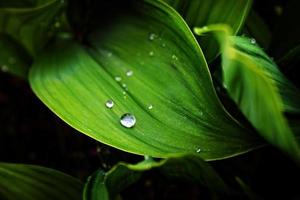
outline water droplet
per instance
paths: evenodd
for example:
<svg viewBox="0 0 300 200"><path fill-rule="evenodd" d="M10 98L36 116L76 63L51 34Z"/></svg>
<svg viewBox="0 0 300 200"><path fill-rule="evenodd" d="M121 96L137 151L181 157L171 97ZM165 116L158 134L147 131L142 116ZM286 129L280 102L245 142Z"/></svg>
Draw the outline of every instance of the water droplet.
<svg viewBox="0 0 300 200"><path fill-rule="evenodd" d="M256 44L256 40L253 38L251 38L250 41L251 44Z"/></svg>
<svg viewBox="0 0 300 200"><path fill-rule="evenodd" d="M150 57L154 56L154 52L152 51L150 51L149 54L149 56L152 56Z"/></svg>
<svg viewBox="0 0 300 200"><path fill-rule="evenodd" d="M172 56L173 61L174 60L178 60L178 58L174 53Z"/></svg>
<svg viewBox="0 0 300 200"><path fill-rule="evenodd" d="M128 70L126 73L126 77L127 75L128 77L133 75L133 71L132 70Z"/></svg>
<svg viewBox="0 0 300 200"><path fill-rule="evenodd" d="M165 48L166 46L166 44L164 43L162 43L162 47Z"/></svg>
<svg viewBox="0 0 300 200"><path fill-rule="evenodd" d="M203 26L202 29L202 30L207 31L208 29L208 27L207 26Z"/></svg>
<svg viewBox="0 0 300 200"><path fill-rule="evenodd" d="M127 86L124 82L122 85L123 88L127 88Z"/></svg>
<svg viewBox="0 0 300 200"><path fill-rule="evenodd" d="M9 70L9 69L6 65L2 65L1 68L2 71L4 72L8 72Z"/></svg>
<svg viewBox="0 0 300 200"><path fill-rule="evenodd" d="M153 109L153 105L151 103L148 107L149 110Z"/></svg>
<svg viewBox="0 0 300 200"><path fill-rule="evenodd" d="M114 105L114 102L112 100L108 100L105 104L107 108L111 109Z"/></svg>
<svg viewBox="0 0 300 200"><path fill-rule="evenodd" d="M120 121L121 125L127 128L131 128L135 126L136 122L136 120L135 116L129 113L125 113L127 114L122 115L120 119Z"/></svg>
<svg viewBox="0 0 300 200"><path fill-rule="evenodd" d="M125 95L126 95L126 91L123 91L122 94Z"/></svg>
<svg viewBox="0 0 300 200"><path fill-rule="evenodd" d="M149 36L149 40L152 41L156 39L157 37L158 36L154 33L150 33Z"/></svg>
<svg viewBox="0 0 300 200"><path fill-rule="evenodd" d="M111 51L110 53L109 51L107 54L107 57L111 57L112 55Z"/></svg>
<svg viewBox="0 0 300 200"><path fill-rule="evenodd" d="M119 82L123 79L121 77L117 76L116 75L115 79L118 83Z"/></svg>
<svg viewBox="0 0 300 200"><path fill-rule="evenodd" d="M195 151L198 153L202 152L201 151L201 148L199 148Z"/></svg>

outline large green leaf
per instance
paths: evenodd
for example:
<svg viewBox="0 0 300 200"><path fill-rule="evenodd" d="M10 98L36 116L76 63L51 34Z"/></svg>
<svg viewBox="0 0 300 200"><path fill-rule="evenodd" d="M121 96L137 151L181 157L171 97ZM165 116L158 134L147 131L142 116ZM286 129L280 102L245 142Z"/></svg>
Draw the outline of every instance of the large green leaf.
<svg viewBox="0 0 300 200"><path fill-rule="evenodd" d="M18 200L16 199L28 200L77 200L81 199L82 191L82 183L78 180L70 176L58 171L51 169L38 166L19 164L0 163L0 200Z"/></svg>
<svg viewBox="0 0 300 200"><path fill-rule="evenodd" d="M157 162L151 159L151 158L134 165L125 163L120 163L115 166L109 171L105 173L104 171L100 170L96 171L93 175L89 177L85 185L83 196L83 200L105 200L114 199L121 192L129 186L140 179L145 171L156 170L166 177L171 178L183 179L188 181L192 181L198 183L203 186L208 188L212 192L223 196L230 193L230 191L228 187L213 169L204 161L197 156L193 155L174 155L166 159Z"/></svg>
<svg viewBox="0 0 300 200"><path fill-rule="evenodd" d="M200 34L211 32L215 32L222 47L222 64L224 85L232 99L233 99L247 118L258 131L267 141L293 156L296 161L300 161L300 149L284 115L284 108L293 111L299 107L294 107L293 100L289 101L284 105L283 101L280 95L280 91L279 87L283 88L280 90L289 94L294 92L292 87L290 91L290 84L280 73L274 64L261 49L255 46L253 39L246 40L238 37L230 37L231 33L229 27L225 25L212 25L203 29L199 28L195 28L195 33Z"/></svg>
<svg viewBox="0 0 300 200"><path fill-rule="evenodd" d="M72 41L60 41L37 59L30 72L30 83L34 92L48 107L65 121L76 129L97 140L128 152L159 157L165 157L169 154L179 152L199 152L206 159L219 159L245 152L258 147L257 139L230 117L221 105L215 93L209 72L202 53L191 32L178 14L166 5L156 1L137 1L131 8L123 8L123 12L117 11L115 16L110 16L111 24L98 25L99 29L89 36L89 47L84 48ZM137 120L136 126L130 129L121 126L120 117L126 113L134 114ZM105 108L105 101L113 99L115 106L111 109ZM134 73L130 76L125 76L129 69ZM121 77L121 81L115 81L115 77Z"/></svg>
<svg viewBox="0 0 300 200"><path fill-rule="evenodd" d="M59 24L54 24L54 17L59 17L58 15L64 5L64 1L58 0L47 0L42 1L37 1L35 7L11 7L12 5L16 6L18 2L10 4L3 4L9 7L0 7L0 34L6 34L22 45L28 51L30 55L35 56L40 50L43 46L48 40L49 36L52 34L54 26Z"/></svg>
<svg viewBox="0 0 300 200"><path fill-rule="evenodd" d="M232 0L192 0L188 1L184 0L163 0L175 8L192 28L206 26L212 24L221 23L226 24L232 28L234 34L237 34L243 26L247 17L249 11L251 7L252 0L238 0L240 1ZM219 51L218 45L214 39L214 38L209 35L205 36L207 37L202 37L198 40L207 60L210 61L215 58Z"/></svg>

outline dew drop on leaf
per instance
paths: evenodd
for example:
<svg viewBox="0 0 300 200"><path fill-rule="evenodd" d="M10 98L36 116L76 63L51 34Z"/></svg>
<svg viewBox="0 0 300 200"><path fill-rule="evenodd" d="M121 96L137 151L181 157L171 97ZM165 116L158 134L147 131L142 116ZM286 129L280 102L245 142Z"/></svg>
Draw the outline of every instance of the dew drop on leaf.
<svg viewBox="0 0 300 200"><path fill-rule="evenodd" d="M106 107L110 109L114 106L114 102L112 100L108 100L105 104Z"/></svg>
<svg viewBox="0 0 300 200"><path fill-rule="evenodd" d="M111 57L112 55L111 51L110 53L109 51L107 54L107 57Z"/></svg>
<svg viewBox="0 0 300 200"><path fill-rule="evenodd" d="M195 151L198 153L202 152L201 151L201 149L199 148Z"/></svg>
<svg viewBox="0 0 300 200"><path fill-rule="evenodd" d="M135 126L136 122L136 120L135 116L129 113L125 113L127 114L122 115L120 119L120 121L121 125L127 128L131 128Z"/></svg>
<svg viewBox="0 0 300 200"><path fill-rule="evenodd" d="M153 109L153 105L151 103L148 107L149 110Z"/></svg>
<svg viewBox="0 0 300 200"><path fill-rule="evenodd" d="M150 57L154 56L154 52L152 51L150 51L149 54L149 56L152 56Z"/></svg>
<svg viewBox="0 0 300 200"><path fill-rule="evenodd" d="M117 76L116 75L115 79L118 83L119 82L123 79L121 77Z"/></svg>
<svg viewBox="0 0 300 200"><path fill-rule="evenodd" d="M132 70L128 70L126 73L126 77L127 76L129 77L133 75L133 71Z"/></svg>
<svg viewBox="0 0 300 200"><path fill-rule="evenodd" d="M178 58L174 53L172 56L173 61L174 60L178 60Z"/></svg>
<svg viewBox="0 0 300 200"><path fill-rule="evenodd" d="M150 33L149 36L149 40L152 41L156 39L157 37L158 36L154 33Z"/></svg>
<svg viewBox="0 0 300 200"><path fill-rule="evenodd" d="M256 44L256 40L253 38L251 38L250 41L251 44Z"/></svg>

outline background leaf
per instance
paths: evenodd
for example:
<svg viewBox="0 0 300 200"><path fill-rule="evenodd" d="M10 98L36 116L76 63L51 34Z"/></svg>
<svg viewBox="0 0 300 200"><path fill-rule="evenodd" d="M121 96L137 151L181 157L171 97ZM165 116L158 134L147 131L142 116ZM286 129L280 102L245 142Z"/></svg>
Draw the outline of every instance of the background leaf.
<svg viewBox="0 0 300 200"><path fill-rule="evenodd" d="M108 23L103 22L97 26L98 30L93 32L88 39L88 45L85 49L72 41L61 41L36 60L30 72L30 83L34 92L49 108L69 124L78 130L95 139L104 143L129 152L157 157L166 157L169 153L198 152L206 159L219 159L238 154L248 151L259 146L258 139L232 119L224 109L216 96L208 69L201 51L192 34L179 15L166 5L155 1L141 1L132 7L116 10L104 19L109 19ZM136 126L130 129L120 126L120 117L125 113L133 113L137 120ZM111 110L104 106L108 99L113 99L115 105ZM127 75L127 71L132 71L132 75ZM115 81L116 77L122 80Z"/></svg>
<svg viewBox="0 0 300 200"><path fill-rule="evenodd" d="M27 77L27 72L28 72L31 61L30 57L22 47L17 43L6 35L1 35L0 33L0 52L1 50L0 59L0 66L2 71L5 72L9 72L18 76L25 78Z"/></svg>
<svg viewBox="0 0 300 200"><path fill-rule="evenodd" d="M219 23L226 24L232 28L233 34L237 34L240 31L244 24L251 6L252 2L251 0L238 0L240 1L232 0L192 0L188 1L184 0L164 0L178 11L188 24L191 28L198 27L206 26L211 24L215 24ZM208 35L204 37L198 38L201 47L208 62L212 61L217 55L219 52L219 47L217 43L212 36Z"/></svg>
<svg viewBox="0 0 300 200"><path fill-rule="evenodd" d="M277 82L281 84L289 86L283 76L277 70L276 66L272 66L272 63L268 57L263 53L261 49L254 47L255 43L252 38L247 41L241 38L234 37L230 39L230 29L225 25L213 25L206 29L195 29L196 34L202 34L211 31L216 33L223 50L222 57L223 83L229 94L239 107L242 112L263 137L270 143L276 146L293 157L298 163L300 156L300 149L283 113L284 111L284 104L280 94ZM282 91L284 87L287 91L288 87L283 86ZM292 110L288 105L287 107Z"/></svg>
<svg viewBox="0 0 300 200"><path fill-rule="evenodd" d="M0 7L0 34L6 34L19 43L28 51L31 56L35 56L38 51L44 46L54 31L56 25L60 25L55 23L54 18L59 16L60 11L64 5L63 1L58 0L46 1L37 1L35 7L10 7L14 4L3 4L9 7Z"/></svg>
<svg viewBox="0 0 300 200"><path fill-rule="evenodd" d="M80 181L70 176L55 170L38 166L19 164L0 163L0 196L1 200L17 200L15 199L30 200L72 200L81 199L82 185Z"/></svg>
<svg viewBox="0 0 300 200"><path fill-rule="evenodd" d="M199 156L191 155L182 155L174 155L166 159L157 162L151 159L148 159L135 165L124 163L119 163L106 173L101 170L97 171L90 177L85 185L83 200L106 200L113 199L124 189L140 179L145 171L158 170L164 177L182 179L196 182L208 188L212 192L223 196L229 193L229 188L211 167L204 161L199 158Z"/></svg>

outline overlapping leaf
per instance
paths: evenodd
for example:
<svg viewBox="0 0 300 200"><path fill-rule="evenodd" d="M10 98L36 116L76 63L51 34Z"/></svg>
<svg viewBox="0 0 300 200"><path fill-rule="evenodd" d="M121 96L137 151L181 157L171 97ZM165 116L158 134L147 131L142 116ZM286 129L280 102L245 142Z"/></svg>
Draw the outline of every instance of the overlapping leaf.
<svg viewBox="0 0 300 200"><path fill-rule="evenodd" d="M98 30L93 32L88 38L88 46L84 48L72 41L60 41L37 59L30 73L30 83L34 92L47 106L65 121L76 129L97 140L120 149L137 154L145 154L156 157L166 157L169 153L184 152L199 152L205 160L219 159L238 154L258 147L257 139L249 132L243 128L224 110L216 96L204 57L192 34L180 16L166 5L159 2L147 0L135 2L131 7L116 11L109 16L110 23L103 23L98 25ZM128 129L120 125L120 117L125 113L134 114L137 120L135 127ZM105 102L109 99L113 100L115 105L112 109L105 108ZM131 76L126 76L128 71L134 72Z"/></svg>
<svg viewBox="0 0 300 200"><path fill-rule="evenodd" d="M232 37L231 40L235 48L251 57L258 65L262 69L266 71L269 75L268 78L275 82L278 88L283 104L285 112L292 113L300 113L300 91L281 73L278 68L275 62L257 45L251 44L251 39L243 37Z"/></svg>
<svg viewBox="0 0 300 200"><path fill-rule="evenodd" d="M182 16L191 28L207 26L207 25L219 23L226 24L232 28L234 34L238 33L244 24L252 3L252 0L238 0L240 1L232 0L192 0L188 1L184 0L162 0L169 4L177 10ZM215 58L219 51L218 45L214 39L214 38L208 35L200 38L198 40L207 60L210 61Z"/></svg>
<svg viewBox="0 0 300 200"><path fill-rule="evenodd" d="M247 42L244 38L234 37L230 38L230 29L225 25L212 25L208 28L202 29L195 28L195 32L200 35L211 31L215 33L223 49L222 57L223 83L228 92L231 97L237 104L243 113L258 131L267 141L293 156L297 162L300 160L300 152L299 147L284 115L284 108L288 111L298 111L298 103L294 102L294 98L297 94L296 90L282 75L271 60L261 49L255 46L254 41L249 39ZM280 95L280 90L282 91L282 95L293 94L291 100L288 95L284 102Z"/></svg>
<svg viewBox="0 0 300 200"><path fill-rule="evenodd" d="M61 10L64 4L64 1L56 0L48 1L37 1L37 6L33 7L10 7L17 4L9 4L5 3L4 5L9 7L0 7L0 34L6 34L13 39L19 43L28 51L31 56L35 56L48 40L50 34L51 36L51 28L54 22L54 17L59 17L58 14Z"/></svg>
<svg viewBox="0 0 300 200"><path fill-rule="evenodd" d="M70 176L55 170L47 168L37 166L18 164L0 163L0 200L14 200L18 199L27 200L55 200L77 200L81 199L82 187L82 183L78 180Z"/></svg>
<svg viewBox="0 0 300 200"><path fill-rule="evenodd" d="M197 156L193 155L173 155L167 159L156 162L152 159L148 159L135 165L124 163L120 163L113 167L110 171L106 173L101 170L97 171L91 176L89 178L85 186L83 197L84 200L105 200L114 199L124 189L140 179L145 171L156 170L161 173L162 176L173 178L182 179L195 182L207 188L212 192L223 196L230 193L229 188L212 168L204 161Z"/></svg>

